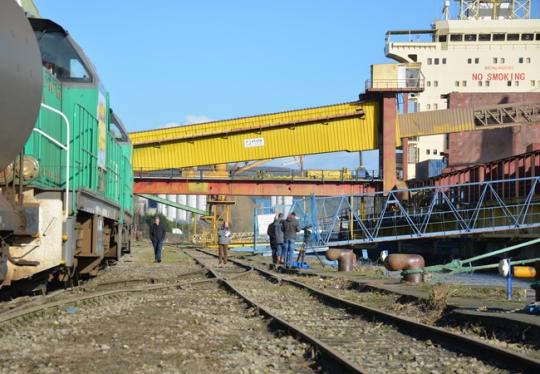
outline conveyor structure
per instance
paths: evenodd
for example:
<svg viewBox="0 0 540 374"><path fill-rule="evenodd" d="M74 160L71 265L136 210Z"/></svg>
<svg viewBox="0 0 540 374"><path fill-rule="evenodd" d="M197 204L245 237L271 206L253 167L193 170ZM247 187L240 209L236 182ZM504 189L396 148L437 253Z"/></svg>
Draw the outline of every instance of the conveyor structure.
<svg viewBox="0 0 540 374"><path fill-rule="evenodd" d="M185 126L131 133L130 137L134 145L134 170L138 172L165 169L190 167L256 160L341 151L355 151L376 149L378 142L377 126L378 118L378 105L376 101L355 102L249 117Z"/></svg>
<svg viewBox="0 0 540 374"><path fill-rule="evenodd" d="M460 132L486 130L500 127L517 126L538 123L540 103L507 104L482 108L465 108L395 115L395 124L383 125L383 108L377 95L371 93L368 100L226 120L193 125L136 132L129 134L134 146L134 171L139 173L155 170L183 168L314 154L344 151L353 152L380 149L381 135L383 127L391 126L396 130L389 133L396 138L395 144L399 145L402 138Z"/></svg>

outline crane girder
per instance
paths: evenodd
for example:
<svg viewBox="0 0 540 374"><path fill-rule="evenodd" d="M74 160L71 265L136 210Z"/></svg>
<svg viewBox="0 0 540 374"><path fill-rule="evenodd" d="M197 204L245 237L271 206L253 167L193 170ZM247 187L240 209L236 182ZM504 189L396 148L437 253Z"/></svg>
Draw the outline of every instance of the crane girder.
<svg viewBox="0 0 540 374"><path fill-rule="evenodd" d="M144 171L198 166L305 155L341 151L356 151L376 149L378 141L377 126L379 113L377 101L353 102L235 119L131 133L130 137L134 147L134 171Z"/></svg>
<svg viewBox="0 0 540 374"><path fill-rule="evenodd" d="M181 168L297 156L344 151L353 152L377 149L379 140L380 105L377 100L353 102L249 117L131 133L130 137L134 147L134 171L141 172L155 170ZM401 138L493 129L501 127L526 125L538 123L540 116L540 103L516 103L474 108L470 107L403 114L398 115L396 120L397 132L396 145L400 143Z"/></svg>

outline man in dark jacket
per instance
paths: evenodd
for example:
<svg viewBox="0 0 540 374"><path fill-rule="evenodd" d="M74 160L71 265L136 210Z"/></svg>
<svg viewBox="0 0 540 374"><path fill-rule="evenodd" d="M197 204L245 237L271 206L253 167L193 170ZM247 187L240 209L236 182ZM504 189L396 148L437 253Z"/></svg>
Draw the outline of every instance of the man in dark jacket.
<svg viewBox="0 0 540 374"><path fill-rule="evenodd" d="M160 263L161 261L161 256L163 243L165 239L166 233L164 226L160 222L159 216L155 216L154 223L151 224L150 231L150 239L152 243L154 250L155 258L155 262Z"/></svg>
<svg viewBox="0 0 540 374"><path fill-rule="evenodd" d="M300 231L299 224L298 220L296 219L296 215L293 211L287 218L284 222L283 228L285 243L285 264L287 268L291 267L292 259L294 252L295 248L296 234Z"/></svg>
<svg viewBox="0 0 540 374"><path fill-rule="evenodd" d="M270 246L272 250L272 261L274 265L278 264L282 262L281 255L282 257L284 239L283 226L283 214L279 213L274 219L274 221L268 226L267 233L269 237L270 241Z"/></svg>
<svg viewBox="0 0 540 374"><path fill-rule="evenodd" d="M276 251L275 234L275 220L271 223L270 223L267 229L267 235L269 236L270 246L272 254L272 262L274 265L277 264L277 255Z"/></svg>
<svg viewBox="0 0 540 374"><path fill-rule="evenodd" d="M276 250L277 262L282 264L284 260L285 252L285 246L284 231L283 227L284 225L283 214L280 212L274 222L274 230Z"/></svg>

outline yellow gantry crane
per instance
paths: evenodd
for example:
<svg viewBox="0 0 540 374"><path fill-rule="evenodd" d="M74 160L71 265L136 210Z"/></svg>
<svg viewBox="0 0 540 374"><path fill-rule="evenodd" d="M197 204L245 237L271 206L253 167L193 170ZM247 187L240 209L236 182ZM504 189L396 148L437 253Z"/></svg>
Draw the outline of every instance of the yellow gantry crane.
<svg viewBox="0 0 540 374"><path fill-rule="evenodd" d="M379 105L377 101L359 101L347 103L221 121L130 133L134 148L134 168L135 172L144 171L191 167L257 160L265 160L277 158L343 151L353 152L378 149L380 120ZM399 138L482 130L536 123L539 119L540 103L501 104L483 108L463 108L404 114L397 116L396 127L396 145L399 145Z"/></svg>
<svg viewBox="0 0 540 374"><path fill-rule="evenodd" d="M180 168L286 157L340 151L354 151L376 149L378 140L376 125L378 121L378 106L376 102L353 102L347 103L278 113L162 129L131 133L130 137L134 146L134 171L141 171Z"/></svg>

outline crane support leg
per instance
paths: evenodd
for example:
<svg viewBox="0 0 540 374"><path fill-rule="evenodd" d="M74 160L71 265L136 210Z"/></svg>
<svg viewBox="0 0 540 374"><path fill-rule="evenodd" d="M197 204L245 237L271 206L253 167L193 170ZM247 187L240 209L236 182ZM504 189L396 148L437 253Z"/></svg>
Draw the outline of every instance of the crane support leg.
<svg viewBox="0 0 540 374"><path fill-rule="evenodd" d="M384 92L380 94L382 104L380 107L382 111L382 123L379 127L380 134L379 138L379 164L380 168L383 172L383 187L384 191L391 191L397 184L396 148L396 129L397 103L396 94L391 92Z"/></svg>

